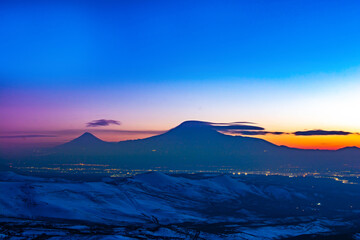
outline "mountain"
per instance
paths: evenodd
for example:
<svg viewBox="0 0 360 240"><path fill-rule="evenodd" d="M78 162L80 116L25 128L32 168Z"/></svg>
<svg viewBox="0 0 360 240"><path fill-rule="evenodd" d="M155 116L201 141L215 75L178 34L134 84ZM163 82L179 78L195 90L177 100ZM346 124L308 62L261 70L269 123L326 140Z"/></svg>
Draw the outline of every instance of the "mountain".
<svg viewBox="0 0 360 240"><path fill-rule="evenodd" d="M52 149L51 154L46 156L46 161L76 162L103 163L121 167L138 168L164 167L173 168L194 168L231 167L247 169L263 169L296 167L307 168L339 168L352 166L359 167L360 157L360 152L358 148L346 148L338 151L322 150L307 150L278 146L262 139L250 137L234 136L226 135L219 132L208 122L196 121L187 121L163 134L144 139L124 141L113 143L103 141L89 133L85 133L81 136L67 143Z"/></svg>
<svg viewBox="0 0 360 240"><path fill-rule="evenodd" d="M79 155L80 154L94 154L98 153L99 154L104 151L111 150L109 147L115 144L108 142L104 141L98 138L92 134L88 132L85 132L85 133L78 137L64 144L58 146L53 149L55 153L62 153Z"/></svg>
<svg viewBox="0 0 360 240"><path fill-rule="evenodd" d="M100 139L96 137L92 134L88 132L86 132L79 137L65 144L70 145L76 145L80 146L81 145L98 144L103 142L105 142Z"/></svg>

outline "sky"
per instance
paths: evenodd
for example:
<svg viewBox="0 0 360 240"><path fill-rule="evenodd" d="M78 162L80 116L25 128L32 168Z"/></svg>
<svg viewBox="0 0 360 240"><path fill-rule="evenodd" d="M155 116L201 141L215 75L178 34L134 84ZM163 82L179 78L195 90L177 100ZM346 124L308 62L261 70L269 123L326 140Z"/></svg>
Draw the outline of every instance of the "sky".
<svg viewBox="0 0 360 240"><path fill-rule="evenodd" d="M24 146L53 146L69 140L88 130L106 141L116 141L141 138L159 134L187 120L198 120L214 122L250 121L270 132L283 132L287 134L265 134L253 136L263 138L276 144L305 148L334 149L347 146L360 146L360 114L357 107L360 102L360 8L359 1L126 1L4 1L0 5L0 145L7 147L11 145ZM349 132L345 135L331 132L320 135L295 135L294 132L310 130L337 131ZM103 119L115 121L100 125L89 123Z"/></svg>

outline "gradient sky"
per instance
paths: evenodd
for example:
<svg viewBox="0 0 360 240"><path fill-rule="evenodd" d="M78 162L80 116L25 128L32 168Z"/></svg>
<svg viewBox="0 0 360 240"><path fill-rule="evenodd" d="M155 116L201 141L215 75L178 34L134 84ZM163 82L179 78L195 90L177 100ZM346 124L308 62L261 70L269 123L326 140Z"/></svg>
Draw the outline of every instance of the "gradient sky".
<svg viewBox="0 0 360 240"><path fill-rule="evenodd" d="M346 146L360 146L360 112L360 5L359 1L115 1L15 1L0 1L0 142L4 147L11 143L53 145L69 140L84 131L89 131L106 140L115 141L151 136L173 127L186 120L193 119L215 122L252 121L270 131L292 132L316 129L346 131L354 133L346 136L319 136L269 135L259 136L277 144L307 148L333 149ZM120 125L87 128L86 123L99 119L110 119L120 121Z"/></svg>

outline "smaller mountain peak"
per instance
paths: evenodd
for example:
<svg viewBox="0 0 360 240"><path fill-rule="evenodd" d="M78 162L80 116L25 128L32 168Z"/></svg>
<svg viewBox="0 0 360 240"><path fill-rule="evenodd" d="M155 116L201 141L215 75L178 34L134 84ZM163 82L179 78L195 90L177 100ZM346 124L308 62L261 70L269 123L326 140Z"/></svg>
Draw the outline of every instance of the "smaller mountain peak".
<svg viewBox="0 0 360 240"><path fill-rule="evenodd" d="M83 133L82 135L75 139L70 142L87 143L98 142L102 142L102 140L98 138L91 133L87 132Z"/></svg>
<svg viewBox="0 0 360 240"><path fill-rule="evenodd" d="M87 132L83 133L80 137L92 137L96 138L93 134L89 132Z"/></svg>
<svg viewBox="0 0 360 240"><path fill-rule="evenodd" d="M104 144L108 144L108 142L106 142L98 138L91 133L87 132L85 132L80 136L68 142L58 146L55 148L68 148L79 147L83 149L88 149L89 147L93 149L91 150L95 150L97 146L103 146Z"/></svg>

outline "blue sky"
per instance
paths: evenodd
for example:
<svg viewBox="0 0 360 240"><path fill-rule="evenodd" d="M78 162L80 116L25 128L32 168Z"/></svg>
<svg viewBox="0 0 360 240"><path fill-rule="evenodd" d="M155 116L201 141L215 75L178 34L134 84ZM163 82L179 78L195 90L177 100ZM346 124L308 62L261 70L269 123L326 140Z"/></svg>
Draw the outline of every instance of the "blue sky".
<svg viewBox="0 0 360 240"><path fill-rule="evenodd" d="M355 1L153 1L12 1L2 1L0 26L1 30L0 47L2 54L0 72L2 80L20 83L47 83L63 84L67 82L77 83L104 84L121 81L125 83L132 81L168 81L201 80L225 78L286 78L314 73L340 72L359 65L360 47L360 31L359 2Z"/></svg>

